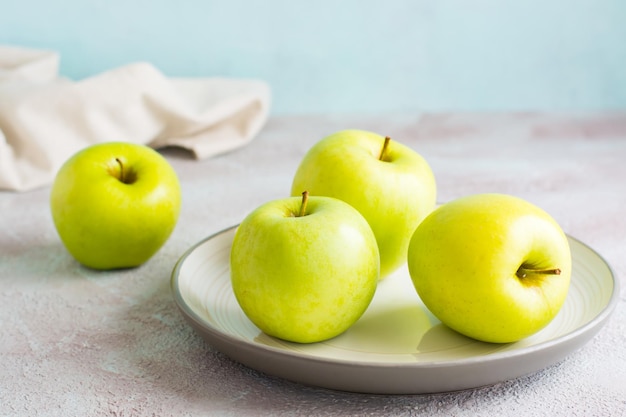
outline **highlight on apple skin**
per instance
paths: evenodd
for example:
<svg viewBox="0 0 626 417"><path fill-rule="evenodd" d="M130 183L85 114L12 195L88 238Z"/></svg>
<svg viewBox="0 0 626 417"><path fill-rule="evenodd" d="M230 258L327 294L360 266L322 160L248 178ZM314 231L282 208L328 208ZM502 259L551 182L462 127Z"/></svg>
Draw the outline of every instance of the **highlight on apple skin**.
<svg viewBox="0 0 626 417"><path fill-rule="evenodd" d="M104 270L134 267L141 265L154 255L167 240L174 229L179 216L181 201L181 190L176 172L162 155L147 146L122 142L108 142L89 146L78 152L67 160L57 173L50 193L50 207L53 221L60 238L69 252L78 262L90 268Z"/></svg>
<svg viewBox="0 0 626 417"><path fill-rule="evenodd" d="M250 213L238 227L231 247L230 260L232 290L238 303L248 318L265 334L285 340L300 343L313 343L329 339L342 333L358 320L368 307L374 295L379 277L379 253L374 235L366 221L358 211L341 200L328 197L310 196L305 192L302 197L294 197L267 202Z"/></svg>
<svg viewBox="0 0 626 417"><path fill-rule="evenodd" d="M572 267L571 255L567 237L554 219L542 209L520 198L503 194L477 194L460 198L444 204L431 213L416 229L411 239L408 251L408 268L416 291L428 309L445 325L469 337L486 342L502 343L515 342L536 333L550 323L561 309L569 289Z"/></svg>
<svg viewBox="0 0 626 417"><path fill-rule="evenodd" d="M293 178L291 196L297 196L303 190L308 190L312 196L328 196L343 200L358 210L368 222L376 237L381 258L381 278L386 277L406 262L408 243L417 225L436 207L436 186L434 174L426 160L414 150L390 138L372 132L351 129L337 132L318 141L304 156Z"/></svg>

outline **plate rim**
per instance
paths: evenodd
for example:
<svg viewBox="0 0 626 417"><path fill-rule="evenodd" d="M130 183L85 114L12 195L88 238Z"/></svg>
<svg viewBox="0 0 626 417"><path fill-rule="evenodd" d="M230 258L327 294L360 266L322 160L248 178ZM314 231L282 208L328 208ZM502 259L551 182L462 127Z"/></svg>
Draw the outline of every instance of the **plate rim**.
<svg viewBox="0 0 626 417"><path fill-rule="evenodd" d="M211 339L218 339L230 345L251 349L300 361L305 361L309 364L339 365L349 367L380 369L405 368L410 369L426 369L449 368L474 365L478 363L482 364L497 363L498 361L526 356L538 351L546 351L588 336L587 340L591 339L602 327L611 315L619 301L620 289L620 283L616 276L612 267L602 255L593 248L581 240L566 233L567 238L579 244L599 259L607 268L613 284L611 296L600 312L585 324L561 336L532 345L510 350L494 352L476 356L457 359L413 362L386 362L343 359L309 355L299 351L286 350L268 345L256 343L247 339L235 336L209 324L190 307L185 300L180 290L179 281L180 271L185 261L194 251L207 242L227 233L233 233L240 224L236 224L211 234L197 242L186 250L177 261L171 273L170 286L176 305L186 318L190 319L198 326L211 335ZM218 347L213 346L228 356L232 355ZM574 349L569 349L567 354L571 353Z"/></svg>

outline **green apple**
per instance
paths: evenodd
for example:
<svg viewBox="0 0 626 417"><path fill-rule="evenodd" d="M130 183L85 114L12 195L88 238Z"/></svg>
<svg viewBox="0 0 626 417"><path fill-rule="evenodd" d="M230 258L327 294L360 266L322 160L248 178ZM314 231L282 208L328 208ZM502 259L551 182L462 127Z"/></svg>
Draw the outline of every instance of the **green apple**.
<svg viewBox="0 0 626 417"><path fill-rule="evenodd" d="M156 151L144 145L115 142L108 142L90 146L76 153L65 162L56 175L51 191L50 200L51 213L57 231L65 247L77 261L90 268L105 270L138 266L148 260L168 239L177 222L181 201L181 194L177 175L167 160Z"/></svg>
<svg viewBox="0 0 626 417"><path fill-rule="evenodd" d="M312 195L329 196L343 200L358 210L367 220L377 239L381 260L381 278L385 277L406 262L407 248L412 234L422 219L434 209L436 202L436 187L434 175L429 165L423 157L409 147L374 133L360 130L344 130L331 135L319 141L305 155L294 176L291 193L295 195L306 188Z"/></svg>
<svg viewBox="0 0 626 417"><path fill-rule="evenodd" d="M568 292L571 273L571 255L567 237L554 219L542 209L520 198L502 194L477 194L456 199L437 208L419 225L411 239L408 251L408 267L415 289L428 309L447 326L469 337L486 342L504 343L518 341L539 331L553 319L561 308Z"/></svg>
<svg viewBox="0 0 626 417"><path fill-rule="evenodd" d="M244 313L264 333L284 340L301 343L312 343L329 339L340 334L350 327L367 309L375 292L379 276L379 255L374 235L364 218L354 208L339 200L327 197L309 197L305 191L302 198L295 197L271 201L260 206L246 217L236 231L230 254L231 278L233 292Z"/></svg>

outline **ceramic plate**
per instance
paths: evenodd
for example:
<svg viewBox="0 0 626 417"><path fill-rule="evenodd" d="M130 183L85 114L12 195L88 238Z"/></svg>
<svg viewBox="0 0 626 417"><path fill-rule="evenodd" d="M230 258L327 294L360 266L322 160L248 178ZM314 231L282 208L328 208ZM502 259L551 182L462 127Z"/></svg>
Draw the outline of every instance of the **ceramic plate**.
<svg viewBox="0 0 626 417"><path fill-rule="evenodd" d="M423 305L413 287L407 269L402 269L380 282L373 300L365 314L345 333L328 341L312 344L289 343L265 335L249 321L240 308L231 289L229 270L229 254L236 226L207 238L191 248L181 258L173 271L171 285L177 305L191 325L213 346L235 360L259 371L309 385L347 391L386 394L432 393L464 389L492 384L534 372L559 361L591 339L605 323L616 305L619 292L618 285L608 264L593 250L578 240L569 237L573 259L572 283L565 304L555 319L543 330L519 342L507 344L494 344L479 342L461 335L441 324Z"/></svg>

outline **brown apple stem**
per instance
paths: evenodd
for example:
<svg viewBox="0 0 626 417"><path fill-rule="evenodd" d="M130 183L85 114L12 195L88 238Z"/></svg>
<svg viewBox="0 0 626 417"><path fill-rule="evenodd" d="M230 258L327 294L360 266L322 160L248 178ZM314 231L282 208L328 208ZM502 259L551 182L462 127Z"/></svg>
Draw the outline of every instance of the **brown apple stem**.
<svg viewBox="0 0 626 417"><path fill-rule="evenodd" d="M391 138L388 136L386 136L384 142L384 143L379 156L379 160L383 161L384 159L385 154L388 148Z"/></svg>
<svg viewBox="0 0 626 417"><path fill-rule="evenodd" d="M119 158L115 158L115 159L118 164L120 168L119 176L119 180L124 183L125 183L124 172L124 168L123 164Z"/></svg>
<svg viewBox="0 0 626 417"><path fill-rule="evenodd" d="M306 212L306 208L308 200L309 195L308 191L304 191L302 194L302 200L300 210L298 216L299 217L305 216Z"/></svg>
<svg viewBox="0 0 626 417"><path fill-rule="evenodd" d="M131 168L125 167L124 164L120 158L115 158L115 160L119 166L119 173L111 172L111 175L113 175L121 182L125 184L133 184L137 179L137 175L135 171Z"/></svg>
<svg viewBox="0 0 626 417"><path fill-rule="evenodd" d="M562 271L558 268L552 269L535 269L527 268L523 266L520 266L516 273L519 279L525 278L529 275L560 275Z"/></svg>

